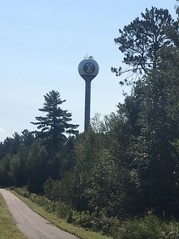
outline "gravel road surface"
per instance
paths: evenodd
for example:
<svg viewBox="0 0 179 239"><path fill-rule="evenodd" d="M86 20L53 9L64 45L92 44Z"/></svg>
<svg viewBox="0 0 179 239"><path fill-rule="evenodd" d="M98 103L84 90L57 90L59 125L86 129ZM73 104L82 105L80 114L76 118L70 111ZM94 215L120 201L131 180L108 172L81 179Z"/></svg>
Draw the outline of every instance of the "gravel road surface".
<svg viewBox="0 0 179 239"><path fill-rule="evenodd" d="M10 192L4 189L0 189L0 192L3 196L5 200L11 214L14 219L17 226L23 233L23 234L27 236L28 239L76 239L78 238L74 236L69 233L63 231L58 228L45 219L34 212L23 202L17 197Z"/></svg>

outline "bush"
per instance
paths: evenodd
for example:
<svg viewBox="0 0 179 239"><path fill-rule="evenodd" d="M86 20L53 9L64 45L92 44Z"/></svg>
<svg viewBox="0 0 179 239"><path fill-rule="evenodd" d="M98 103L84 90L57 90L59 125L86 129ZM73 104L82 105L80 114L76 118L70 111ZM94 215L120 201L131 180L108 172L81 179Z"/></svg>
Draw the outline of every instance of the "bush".
<svg viewBox="0 0 179 239"><path fill-rule="evenodd" d="M24 197L29 198L31 194L30 194L26 188L27 187L24 187L20 188L15 188L14 190L19 194Z"/></svg>
<svg viewBox="0 0 179 239"><path fill-rule="evenodd" d="M135 219L127 221L123 223L121 228L118 229L118 239L162 239L166 238L165 235L165 226L160 221L157 217L151 215L141 219Z"/></svg>
<svg viewBox="0 0 179 239"><path fill-rule="evenodd" d="M60 202L55 202L54 205L54 211L60 218L67 219L71 210L71 208L67 205L65 203L58 201Z"/></svg>
<svg viewBox="0 0 179 239"><path fill-rule="evenodd" d="M73 223L82 227L88 229L99 232L99 231L104 234L106 235L115 236L120 224L121 224L119 220L119 219L111 217L111 218L106 217L106 215L104 211L102 210L101 212L100 210L97 216L96 213L91 213L88 211L76 212L78 211L73 212Z"/></svg>
<svg viewBox="0 0 179 239"><path fill-rule="evenodd" d="M179 223L177 222L170 222L168 225L165 235L167 236L164 238L171 239L178 239L179 237Z"/></svg>

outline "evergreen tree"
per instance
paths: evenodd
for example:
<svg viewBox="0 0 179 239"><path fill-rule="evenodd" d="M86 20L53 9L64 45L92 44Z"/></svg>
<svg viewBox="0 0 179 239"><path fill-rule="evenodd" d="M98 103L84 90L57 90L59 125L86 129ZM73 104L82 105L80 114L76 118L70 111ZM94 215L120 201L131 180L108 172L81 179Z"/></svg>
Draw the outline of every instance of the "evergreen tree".
<svg viewBox="0 0 179 239"><path fill-rule="evenodd" d="M124 69L120 68L118 69L112 67L112 71L119 75L123 73L132 72L129 76L133 75L133 73L144 74L149 73L151 69L155 69L158 68L158 63L160 62L160 58L158 53L162 46L169 46L174 42L167 36L167 30L172 27L173 30L178 30L178 24L174 21L169 13L167 9L158 9L152 6L151 10L146 9L146 13L141 13L142 19L137 18L127 26L124 26L123 30L119 29L120 36L114 39L115 43L119 45L119 50L124 54L123 63L131 67ZM127 78L125 82L128 82ZM123 84L122 80L120 84Z"/></svg>
<svg viewBox="0 0 179 239"><path fill-rule="evenodd" d="M70 123L72 114L67 111L68 110L63 110L60 106L61 104L65 102L65 100L61 100L59 92L52 90L52 91L48 93L44 96L45 100L44 105L43 103L43 108L42 108L38 110L46 114L46 116L42 116L36 117L36 122L32 122L32 124L37 125L37 127L38 131L35 131L36 137L40 139L46 144L44 145L52 146L57 149L58 148L64 144L67 140L67 138L66 134L76 135L78 131L75 129L79 126L78 125L74 125Z"/></svg>

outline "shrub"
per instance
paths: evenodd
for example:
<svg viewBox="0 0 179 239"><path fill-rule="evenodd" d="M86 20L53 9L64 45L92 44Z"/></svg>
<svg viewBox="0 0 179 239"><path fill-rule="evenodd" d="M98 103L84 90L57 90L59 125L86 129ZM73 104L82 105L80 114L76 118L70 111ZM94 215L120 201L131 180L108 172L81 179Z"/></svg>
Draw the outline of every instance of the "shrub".
<svg viewBox="0 0 179 239"><path fill-rule="evenodd" d="M118 229L118 239L162 239L166 238L164 232L165 228L164 226L157 217L153 216L148 216L142 219L135 219L127 221L123 223L121 228Z"/></svg>
<svg viewBox="0 0 179 239"><path fill-rule="evenodd" d="M179 223L177 222L170 222L167 227L166 234L165 232L166 237L164 238L171 239L178 239L179 237Z"/></svg>

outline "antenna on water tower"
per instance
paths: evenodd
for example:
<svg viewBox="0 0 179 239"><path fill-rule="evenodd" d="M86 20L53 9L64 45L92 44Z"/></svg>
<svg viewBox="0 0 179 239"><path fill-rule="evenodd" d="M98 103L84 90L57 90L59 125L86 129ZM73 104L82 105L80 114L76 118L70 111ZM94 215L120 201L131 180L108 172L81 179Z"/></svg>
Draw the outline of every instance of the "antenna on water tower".
<svg viewBox="0 0 179 239"><path fill-rule="evenodd" d="M85 133L89 128L90 124L90 108L91 82L97 75L99 71L99 67L98 63L94 60L92 56L87 56L79 63L78 70L78 71L80 75L85 81L85 116L84 129Z"/></svg>

